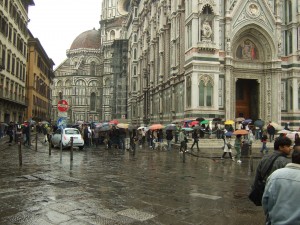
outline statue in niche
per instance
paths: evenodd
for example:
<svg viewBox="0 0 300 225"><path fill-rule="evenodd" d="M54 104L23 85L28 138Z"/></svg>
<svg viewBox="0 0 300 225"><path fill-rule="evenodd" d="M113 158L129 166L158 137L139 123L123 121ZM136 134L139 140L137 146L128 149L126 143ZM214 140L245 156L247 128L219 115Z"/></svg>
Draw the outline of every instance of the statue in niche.
<svg viewBox="0 0 300 225"><path fill-rule="evenodd" d="M212 33L212 29L207 19L206 18L202 25L202 40L210 40L211 42L211 38L213 31Z"/></svg>
<svg viewBox="0 0 300 225"><path fill-rule="evenodd" d="M256 60L260 57L259 56L257 48L253 42L247 39L240 44L237 49L236 56L239 59L252 60Z"/></svg>

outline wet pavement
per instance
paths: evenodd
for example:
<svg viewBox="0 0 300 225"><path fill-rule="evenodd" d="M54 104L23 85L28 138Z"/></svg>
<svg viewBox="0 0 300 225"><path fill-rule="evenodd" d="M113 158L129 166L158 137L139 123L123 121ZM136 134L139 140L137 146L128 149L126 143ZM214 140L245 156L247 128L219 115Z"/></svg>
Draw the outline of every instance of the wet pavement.
<svg viewBox="0 0 300 225"><path fill-rule="evenodd" d="M102 147L74 151L74 161L70 162L70 150L63 150L62 161L60 161L60 149L53 149L50 157L48 147L38 140L38 152L34 148L34 144L31 148L22 148L23 156L23 166L19 166L17 145L9 146L2 143L0 147L1 160L0 171L0 200L0 225L7 225L17 224L26 225L89 225L93 224L108 225L121 225L125 224L136 225L144 224L153 225L198 225L202 224L239 225L255 225L264 223L264 216L261 207L256 207L248 200L247 195L255 173L251 171L250 158L244 158L241 165L228 159L222 160L218 158L223 152L219 149L201 149L200 153L194 152L198 157L187 155L185 164L182 160L182 154L175 148L171 151L159 151L147 149L138 149L134 157L128 150L123 154L115 150L108 151ZM259 160L259 156L253 160L255 169Z"/></svg>

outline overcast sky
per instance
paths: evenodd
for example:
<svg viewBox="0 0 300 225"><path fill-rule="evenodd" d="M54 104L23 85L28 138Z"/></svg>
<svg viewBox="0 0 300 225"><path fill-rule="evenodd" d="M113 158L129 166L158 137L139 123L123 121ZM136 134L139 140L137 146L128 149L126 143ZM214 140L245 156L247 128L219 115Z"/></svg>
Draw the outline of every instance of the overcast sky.
<svg viewBox="0 0 300 225"><path fill-rule="evenodd" d="M66 59L66 50L69 49L74 39L83 32L94 28L98 29L100 28L99 21L100 21L101 7L102 0L34 0L36 6L29 6L29 14L30 22L27 24L34 37L39 39L48 56L53 60L55 64L54 68L55 68Z"/></svg>

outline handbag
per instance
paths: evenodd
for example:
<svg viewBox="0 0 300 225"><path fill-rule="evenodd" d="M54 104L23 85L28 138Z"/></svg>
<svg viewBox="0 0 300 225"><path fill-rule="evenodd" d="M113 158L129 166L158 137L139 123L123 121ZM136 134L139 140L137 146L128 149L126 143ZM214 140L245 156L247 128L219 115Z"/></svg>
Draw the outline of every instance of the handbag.
<svg viewBox="0 0 300 225"><path fill-rule="evenodd" d="M258 180L257 184L254 186L252 186L252 189L248 197L256 206L261 206L262 204L262 199L265 187L265 181L264 181L266 177L269 173L270 172L275 161L280 155L277 155L272 161L265 174L262 178L262 180Z"/></svg>

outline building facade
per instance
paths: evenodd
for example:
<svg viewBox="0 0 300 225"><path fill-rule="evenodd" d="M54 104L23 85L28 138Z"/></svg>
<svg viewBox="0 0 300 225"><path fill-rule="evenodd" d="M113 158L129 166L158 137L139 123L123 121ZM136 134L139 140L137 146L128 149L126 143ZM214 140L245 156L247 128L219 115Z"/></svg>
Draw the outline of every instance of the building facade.
<svg viewBox="0 0 300 225"><path fill-rule="evenodd" d="M11 0L0 0L0 57L1 55L0 65L0 121L8 123L12 121L15 122L21 122L25 119L25 115L27 104L25 97L26 81L27 73L26 75L27 53L27 42L29 37L27 28L28 18L28 7L34 4L33 0L21 0L17 1Z"/></svg>
<svg viewBox="0 0 300 225"><path fill-rule="evenodd" d="M32 119L36 121L50 121L51 117L52 109L52 94L51 87L53 82L54 76L53 68L54 64L53 60L49 58L43 47L38 39L33 37L33 35L29 32L30 36L28 40L28 55L26 87L26 94L27 110L25 118Z"/></svg>
<svg viewBox="0 0 300 225"><path fill-rule="evenodd" d="M299 24L300 2L296 0L249 0L245 1L229 0L163 0L117 1L111 0L111 5L120 6L121 10L127 18L120 37L128 39L128 117L133 121L138 123L169 122L187 117L196 117L233 119L237 117L242 117L282 123L289 122L292 127L299 127L300 111L300 41L300 28ZM101 11L112 12L107 5ZM102 35L103 40L109 36L109 31Z"/></svg>
<svg viewBox="0 0 300 225"><path fill-rule="evenodd" d="M127 19L128 12L130 11L130 1L124 1L110 0L102 2L102 13L100 22L101 38L101 56L103 59L103 93L102 91L103 97L103 108L101 117L103 121L108 121L114 119L127 119L127 82L128 78L127 73L127 60L128 44L125 33L124 25Z"/></svg>
<svg viewBox="0 0 300 225"><path fill-rule="evenodd" d="M61 97L69 103L69 108L67 115L69 123L74 123L78 121L100 121L102 113L102 66L103 64L100 51L101 42L100 41L101 38L100 31L93 29L84 32L77 37L75 39L71 45L70 49L67 50L67 59L58 66L55 70L55 77L53 81L52 100L52 116L53 114L52 120L56 122L59 117L66 117L60 114L57 109L57 104Z"/></svg>

